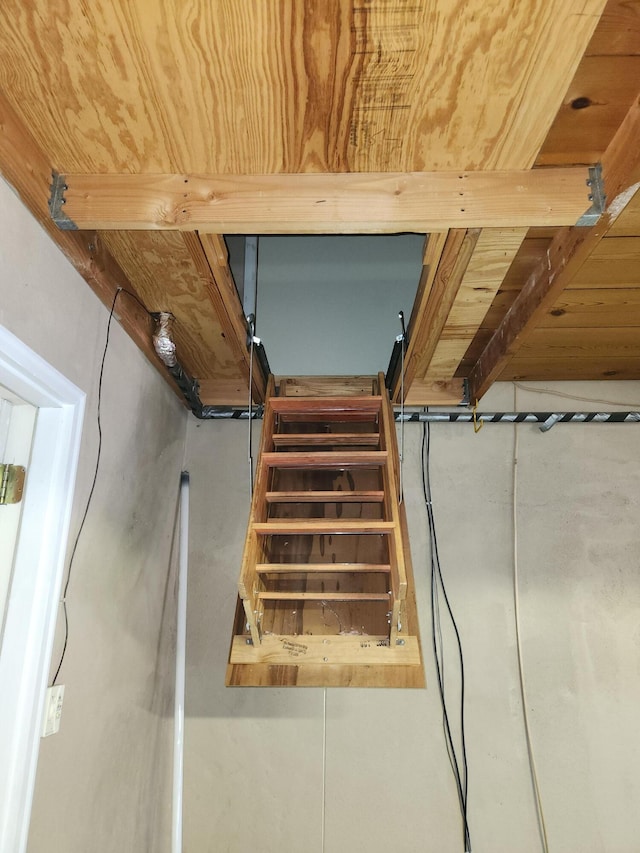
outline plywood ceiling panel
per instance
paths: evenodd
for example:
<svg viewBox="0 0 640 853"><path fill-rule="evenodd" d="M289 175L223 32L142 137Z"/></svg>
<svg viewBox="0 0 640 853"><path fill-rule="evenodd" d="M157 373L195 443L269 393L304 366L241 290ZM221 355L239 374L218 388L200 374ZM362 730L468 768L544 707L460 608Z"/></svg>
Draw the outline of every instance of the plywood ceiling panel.
<svg viewBox="0 0 640 853"><path fill-rule="evenodd" d="M640 89L640 56L597 55L584 57L572 82L568 89L558 114L536 161L537 166L580 164L589 164L598 162L631 106Z"/></svg>
<svg viewBox="0 0 640 853"><path fill-rule="evenodd" d="M180 359L187 371L197 379L210 379L214 377L225 382L244 381L229 347L207 290L208 284L199 273L184 242L183 236L176 232L104 232L102 236L111 253L125 272L149 311L170 311L176 317L175 337Z"/></svg>
<svg viewBox="0 0 640 853"><path fill-rule="evenodd" d="M330 0L315 4L289 0L257 2L160 0L137 4L122 0L53 4L47 0L5 0L0 11L0 85L57 169L81 172L172 172L246 174L309 171L394 171L530 167L535 159L605 4L603 0L500 0L457 0L445 3L434 0Z"/></svg>

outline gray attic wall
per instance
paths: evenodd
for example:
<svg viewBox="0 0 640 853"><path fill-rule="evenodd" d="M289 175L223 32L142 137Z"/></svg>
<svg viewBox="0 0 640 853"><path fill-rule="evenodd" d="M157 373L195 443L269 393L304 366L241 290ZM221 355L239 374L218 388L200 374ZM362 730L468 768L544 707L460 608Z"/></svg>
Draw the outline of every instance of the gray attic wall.
<svg viewBox="0 0 640 853"><path fill-rule="evenodd" d="M339 375L374 374L387 369L395 338L401 331L397 313L402 309L408 323L421 271L424 235L359 235L355 236L293 236L261 237L259 242L258 265L257 335L263 340L272 370L277 375Z"/></svg>
<svg viewBox="0 0 640 853"><path fill-rule="evenodd" d="M104 373L102 462L92 505L78 548L69 592L70 642L59 682L67 685L60 733L41 742L28 853L59 851L66 853L145 851L161 853L170 849L170 779L172 747L174 592L172 533L184 447L186 412L169 388L115 321ZM96 456L96 392L108 312L4 183L0 180L0 322L88 394L71 530L76 533L91 484ZM57 664L62 638L60 624L53 658Z"/></svg>
<svg viewBox="0 0 640 853"><path fill-rule="evenodd" d="M637 853L640 828L637 717L640 700L640 548L637 523L640 500L640 426L558 425L545 435L530 425L520 426L519 521L523 648L532 728L551 850L558 853ZM191 422L187 435L193 499L188 629L185 832L186 853L306 853L321 852L323 690L224 688L224 678L249 501L246 459L246 424ZM522 719L514 634L511 506L513 426L485 426L477 436L468 424L432 427L433 489L442 563L465 647L471 831L475 853L539 853L540 843L536 827ZM426 528L419 469L420 429L406 427L405 493L428 683L426 691L331 689L327 690L326 853L459 853L462 849L456 794L446 756L430 644ZM640 409L640 383L610 382L555 385L585 396L625 400ZM512 410L513 386L498 385L486 396L486 409ZM553 410L562 400L518 391L520 406ZM455 656L447 662L449 696L455 701Z"/></svg>

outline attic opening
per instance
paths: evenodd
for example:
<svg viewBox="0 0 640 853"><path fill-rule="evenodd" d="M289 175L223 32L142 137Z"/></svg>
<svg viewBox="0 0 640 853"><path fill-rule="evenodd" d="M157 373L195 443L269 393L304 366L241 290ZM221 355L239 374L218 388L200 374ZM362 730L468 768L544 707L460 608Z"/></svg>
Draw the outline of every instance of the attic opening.
<svg viewBox="0 0 640 853"><path fill-rule="evenodd" d="M395 338L400 333L399 310L409 319L416 294L422 266L424 234L398 234L394 235L285 235L251 238L257 242L256 333L264 342L272 372L279 376L302 375L373 375L386 370ZM252 313L252 271L244 264L248 239L243 236L231 235L226 238L232 272L247 314Z"/></svg>

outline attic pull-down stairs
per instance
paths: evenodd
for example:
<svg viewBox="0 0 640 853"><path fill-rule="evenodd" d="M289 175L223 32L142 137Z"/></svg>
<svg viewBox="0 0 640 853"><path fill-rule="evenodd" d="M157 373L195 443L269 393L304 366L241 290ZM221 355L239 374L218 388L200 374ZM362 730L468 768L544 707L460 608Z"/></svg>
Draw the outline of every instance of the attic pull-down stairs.
<svg viewBox="0 0 640 853"><path fill-rule="evenodd" d="M287 395L288 381L281 380L279 397L271 380L265 408L259 459L239 584L241 602L232 642L227 684L339 684L421 686L423 678L403 504L399 500L399 464L394 421L383 378L373 379L371 395L308 397ZM354 676L364 666L369 679ZM394 666L399 672L385 671Z"/></svg>

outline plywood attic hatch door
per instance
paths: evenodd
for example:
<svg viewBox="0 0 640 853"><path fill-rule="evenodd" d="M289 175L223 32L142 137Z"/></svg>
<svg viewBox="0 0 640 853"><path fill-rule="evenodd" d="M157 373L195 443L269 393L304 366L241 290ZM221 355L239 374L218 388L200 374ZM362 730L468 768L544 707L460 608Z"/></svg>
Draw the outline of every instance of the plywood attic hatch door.
<svg viewBox="0 0 640 853"><path fill-rule="evenodd" d="M381 374L369 380L370 394L355 393L339 376L334 381L341 395L305 396L304 386L292 379L281 379L277 390L272 376L269 383L255 484L239 583L240 596L232 638L226 684L234 686L340 686L423 687L424 679L404 505L399 500L399 461L393 413Z"/></svg>

